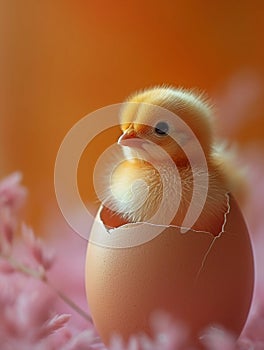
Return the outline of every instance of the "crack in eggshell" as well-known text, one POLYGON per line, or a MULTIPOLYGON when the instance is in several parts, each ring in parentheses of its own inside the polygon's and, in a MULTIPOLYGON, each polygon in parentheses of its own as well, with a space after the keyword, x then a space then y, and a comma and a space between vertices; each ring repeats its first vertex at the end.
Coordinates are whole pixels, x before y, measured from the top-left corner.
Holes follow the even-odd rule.
MULTIPOLYGON (((147 243, 149 241, 155 238, 165 230, 175 228, 177 233, 180 235, 184 235, 190 233, 197 233, 211 238, 201 259, 201 264, 199 264, 199 268, 196 277, 197 280, 205 264, 207 257, 214 246, 217 239, 219 239, 224 231, 227 223, 227 217, 230 211, 230 200, 229 193, 226 193, 226 206, 227 208, 223 215, 223 221, 221 226, 221 230, 217 235, 212 232, 188 228, 182 233, 182 226, 151 223, 152 222, 140 222, 128 223, 104 206, 101 207, 95 220, 96 224, 105 229, 101 230, 98 230, 101 233, 97 236, 90 237, 90 240, 97 244, 107 247, 118 248, 127 248, 147 243), (143 225, 144 235, 142 235, 142 230, 138 229, 140 225, 143 225), (150 231, 146 227, 151 227, 150 231)), ((97 229, 92 231, 97 232, 97 229)))
POLYGON ((224 214, 224 219, 221 231, 219 232, 217 236, 214 237, 212 241, 204 255, 201 265, 195 278, 196 283, 197 282, 202 271, 204 267, 208 256, 212 249, 215 244, 216 240, 220 238, 225 231, 225 227, 227 223, 227 217, 230 212, 231 207, 230 204, 230 198, 229 193, 225 193, 226 199, 227 210, 224 214))
POLYGON ((219 238, 224 231, 227 221, 227 216, 229 213, 231 208, 230 207, 230 200, 229 193, 225 193, 227 209, 225 213, 224 212, 224 217, 221 231, 216 235, 209 231, 201 230, 197 230, 189 227, 185 227, 177 225, 167 224, 169 225, 153 223, 146 221, 140 221, 132 223, 127 223, 121 224, 115 227, 109 226, 106 223, 101 215, 102 212, 104 208, 103 206, 99 211, 101 213, 99 218, 102 223, 109 234, 110 234, 117 230, 121 228, 127 228, 127 229, 133 226, 145 224, 146 225, 157 227, 162 227, 165 229, 171 227, 187 230, 186 232, 182 232, 179 234, 186 234, 187 231, 190 231, 198 233, 204 233, 212 235, 215 238, 219 238))

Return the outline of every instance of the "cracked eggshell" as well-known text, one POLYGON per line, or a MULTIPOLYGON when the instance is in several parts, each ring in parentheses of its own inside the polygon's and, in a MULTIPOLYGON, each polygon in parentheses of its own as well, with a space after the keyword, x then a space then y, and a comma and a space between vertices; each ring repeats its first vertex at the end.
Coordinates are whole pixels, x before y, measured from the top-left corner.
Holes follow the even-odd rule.
MULTIPOLYGON (((242 330, 248 315, 252 297, 254 278, 253 256, 247 227, 235 200, 231 196, 230 201, 230 211, 227 215, 227 220, 224 232, 217 237, 205 232, 195 232, 190 230, 183 234, 175 227, 168 227, 161 233, 156 235, 154 226, 146 223, 142 224, 131 224, 119 227, 108 233, 100 217, 99 213, 92 229, 87 251, 86 270, 86 290, 91 313, 97 329, 104 342, 108 344, 112 335, 118 333, 126 340, 134 333, 145 332, 151 335, 150 320, 151 314, 157 310, 165 310, 177 319, 186 323, 195 338, 207 326, 213 324, 221 325, 233 332, 238 336, 242 330), (154 238, 142 244, 126 248, 122 246, 124 242, 132 231, 131 240, 134 234, 154 238)), ((111 217, 104 217, 105 221, 111 222, 111 217)))

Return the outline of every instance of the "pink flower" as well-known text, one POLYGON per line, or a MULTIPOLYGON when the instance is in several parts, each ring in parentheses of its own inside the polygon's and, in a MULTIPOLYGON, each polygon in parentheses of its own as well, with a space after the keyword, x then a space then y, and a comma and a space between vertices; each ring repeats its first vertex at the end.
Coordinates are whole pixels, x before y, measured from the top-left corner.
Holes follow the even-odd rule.
POLYGON ((0 211, 2 207, 6 207, 10 208, 11 212, 15 213, 22 207, 25 202, 27 191, 20 183, 22 178, 22 174, 20 172, 16 172, 3 179, 0 183, 0 211))
POLYGON ((52 318, 43 324, 39 330, 39 333, 38 333, 36 338, 39 340, 39 339, 44 338, 53 333, 57 331, 61 328, 64 327, 69 320, 71 316, 72 315, 65 314, 61 314, 63 315, 56 315, 52 318))
POLYGON ((233 350, 237 349, 236 344, 236 339, 232 334, 220 327, 219 328, 215 327, 210 327, 204 334, 201 339, 202 343, 206 346, 206 349, 211 350, 233 350))
POLYGON ((30 251, 36 262, 46 270, 50 269, 54 262, 55 256, 54 251, 49 247, 50 248, 45 247, 41 239, 36 237, 33 230, 24 224, 22 226, 22 235, 27 246, 30 250, 30 251))
POLYGON ((0 240, 0 250, 4 255, 8 254, 10 250, 13 237, 17 224, 17 217, 18 211, 22 206, 24 204, 27 192, 25 188, 19 184, 23 175, 17 172, 12 174, 0 182, 0 240))

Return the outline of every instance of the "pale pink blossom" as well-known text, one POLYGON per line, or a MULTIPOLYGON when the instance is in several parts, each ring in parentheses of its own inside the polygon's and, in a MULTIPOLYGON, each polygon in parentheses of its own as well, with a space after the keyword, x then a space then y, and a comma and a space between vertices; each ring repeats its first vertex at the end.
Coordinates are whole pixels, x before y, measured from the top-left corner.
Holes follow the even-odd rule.
POLYGON ((226 330, 220 327, 210 327, 210 328, 206 330, 206 331, 201 338, 202 343, 206 346, 206 349, 211 350, 233 350, 237 349, 236 344, 236 340, 235 336, 230 333, 226 330))
POLYGON ((57 315, 53 316, 50 320, 46 321, 40 328, 36 338, 39 340, 48 336, 57 331, 61 328, 64 327, 69 320, 71 316, 72 315, 65 314, 61 314, 63 315, 57 315))
POLYGON ((5 255, 9 254, 11 247, 15 230, 17 226, 17 217, 19 209, 22 207, 25 201, 27 192, 25 188, 20 184, 22 177, 21 173, 17 172, 10 175, 1 181, 0 182, 0 252, 5 255))
POLYGON ((101 350, 106 350, 105 346, 104 346, 99 338, 96 338, 95 333, 94 335, 94 330, 85 330, 73 336, 70 340, 63 348, 62 350, 96 350, 94 349, 101 350))
POLYGON ((7 177, 0 181, 0 208, 3 207, 9 207, 10 209, 13 213, 20 209, 25 202, 27 191, 20 183, 22 179, 22 174, 19 172, 15 172, 7 177))
POLYGON ((24 224, 22 226, 22 235, 26 244, 29 248, 32 255, 37 263, 43 267, 46 271, 52 267, 55 257, 55 255, 51 247, 47 248, 44 244, 42 240, 40 238, 36 237, 33 230, 24 224))

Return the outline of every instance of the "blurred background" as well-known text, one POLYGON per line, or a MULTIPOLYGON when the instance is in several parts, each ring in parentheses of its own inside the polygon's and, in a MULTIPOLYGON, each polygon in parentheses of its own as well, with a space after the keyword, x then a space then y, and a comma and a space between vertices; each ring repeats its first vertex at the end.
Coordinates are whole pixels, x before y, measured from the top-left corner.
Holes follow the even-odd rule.
MULTIPOLYGON (((52 215, 60 215, 56 204, 53 182, 54 165, 58 148, 68 130, 81 118, 98 108, 123 101, 128 95, 136 90, 156 84, 170 83, 175 86, 196 87, 207 92, 216 104, 219 129, 219 134, 236 143, 241 154, 250 152, 251 159, 256 152, 261 155, 264 149, 264 1, 258 1, 177 1, 169 0, 161 1, 92 1, 86 0, 68 1, 0 0, 0 177, 19 169, 24 175, 24 183, 30 190, 27 220, 41 233, 44 219, 52 215)), ((110 135, 101 136, 88 147, 89 160, 81 162, 78 177, 82 195, 92 208, 96 207, 91 178, 91 170, 97 156, 109 142, 119 136, 116 128, 110 135)), ((262 157, 258 157, 258 162, 263 162, 262 157)))

